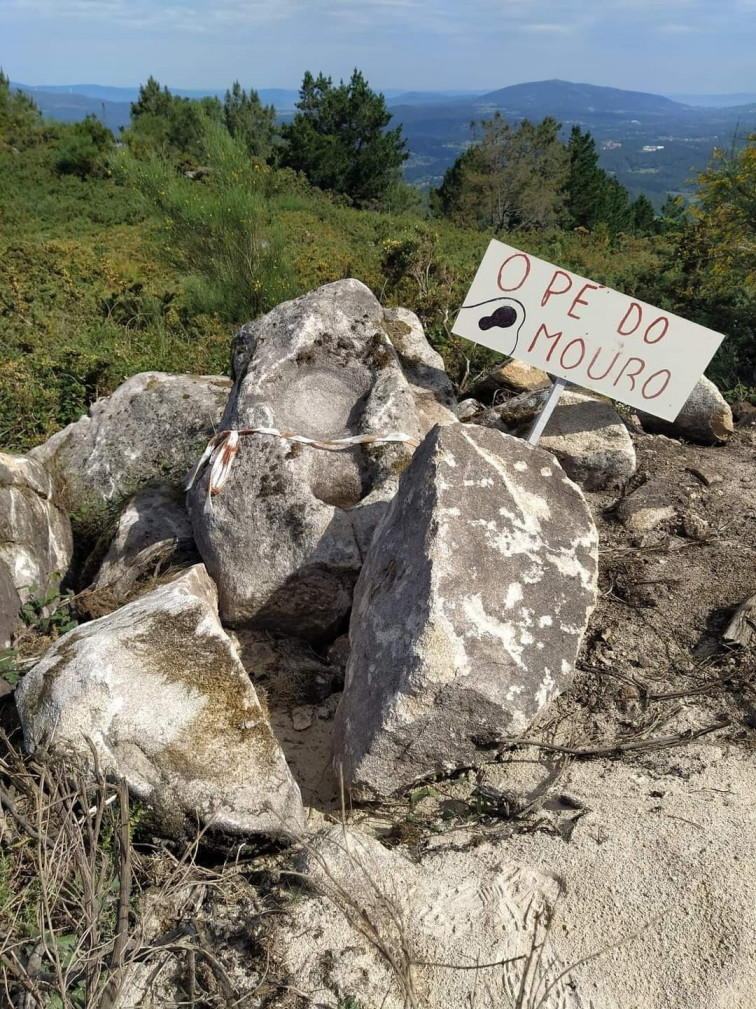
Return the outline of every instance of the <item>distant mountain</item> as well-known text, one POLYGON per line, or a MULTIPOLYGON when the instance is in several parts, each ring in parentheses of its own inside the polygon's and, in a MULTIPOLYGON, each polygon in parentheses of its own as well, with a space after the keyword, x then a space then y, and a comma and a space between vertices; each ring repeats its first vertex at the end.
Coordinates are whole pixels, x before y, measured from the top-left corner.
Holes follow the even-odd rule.
POLYGON ((422 188, 439 185, 445 171, 473 139, 469 123, 490 117, 497 111, 514 124, 526 117, 538 122, 549 114, 561 121, 565 140, 573 123, 591 131, 596 141, 602 167, 620 180, 634 197, 644 191, 659 208, 667 195, 690 192, 696 175, 707 165, 715 146, 730 146, 735 136, 741 138, 756 128, 756 106, 745 105, 725 108, 696 108, 660 95, 554 80, 515 85, 471 97, 459 97, 422 104, 388 102, 396 124, 401 122, 412 154, 405 167, 406 179, 422 188))
MULTIPOLYGON (((91 114, 96 116, 108 127, 115 132, 130 122, 130 102, 106 100, 77 93, 69 93, 67 89, 60 88, 54 91, 43 90, 11 82, 12 87, 23 91, 31 96, 45 117, 65 122, 79 121, 91 114)), ((116 89, 102 89, 107 92, 116 89)))
MULTIPOLYGON (((622 182, 634 196, 644 191, 659 207, 668 193, 689 192, 695 175, 707 165, 715 146, 730 146, 736 136, 741 139, 756 129, 756 104, 749 104, 750 94, 723 96, 676 96, 699 100, 731 98, 738 103, 732 106, 686 104, 671 97, 557 80, 550 80, 509 86, 489 92, 440 91, 430 92, 383 90, 395 125, 402 124, 411 155, 405 166, 405 178, 422 188, 439 185, 446 170, 471 141, 470 122, 490 117, 497 109, 510 122, 517 123, 525 117, 538 121, 550 114, 562 122, 564 138, 575 123, 592 132, 600 153, 600 164, 622 182)), ((129 104, 138 96, 138 88, 110 88, 97 85, 45 86, 13 85, 31 94, 46 116, 69 121, 81 119, 89 112, 98 116, 113 130, 129 123, 129 104)), ((258 89, 262 102, 274 105, 281 121, 291 119, 299 93, 292 89, 258 89)), ((172 89, 174 93, 196 98, 211 94, 222 96, 224 91, 172 89)))
POLYGON ((680 103, 696 107, 707 108, 722 108, 746 105, 756 103, 756 92, 749 93, 713 94, 667 94, 666 97, 680 103))
POLYGON ((547 114, 557 117, 578 118, 587 114, 621 115, 654 114, 664 115, 680 111, 682 105, 667 98, 654 94, 569 82, 556 79, 506 87, 480 96, 477 103, 491 106, 501 110, 512 109, 518 113, 542 117, 547 114))

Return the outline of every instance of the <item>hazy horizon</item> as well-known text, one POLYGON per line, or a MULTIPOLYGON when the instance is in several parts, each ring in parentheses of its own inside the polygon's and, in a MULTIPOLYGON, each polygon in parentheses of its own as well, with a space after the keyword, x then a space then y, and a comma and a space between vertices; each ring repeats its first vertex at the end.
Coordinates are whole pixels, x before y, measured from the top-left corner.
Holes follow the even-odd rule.
POLYGON ((586 0, 535 0, 505 6, 500 0, 468 0, 464 5, 446 0, 318 0, 4 0, 0 7, 0 29, 5 44, 0 51, 0 63, 12 79, 42 88, 45 83, 70 86, 88 81, 109 87, 134 87, 151 75, 176 89, 216 90, 236 79, 252 87, 296 90, 306 69, 345 79, 357 65, 374 87, 381 90, 495 90, 508 85, 555 78, 660 94, 736 94, 756 91, 756 69, 752 57, 756 12, 756 0, 607 0, 599 6, 586 0))
MULTIPOLYGON (((70 88, 72 93, 76 93, 76 87, 135 90, 145 83, 147 79, 116 84, 97 80, 85 80, 80 78, 70 81, 53 80, 40 82, 21 79, 9 72, 5 64, 0 64, 0 68, 6 73, 14 84, 41 90, 48 88, 70 88)), ((394 84, 383 84, 370 81, 371 85, 377 90, 394 94, 417 93, 483 94, 522 84, 537 83, 539 79, 533 78, 528 80, 509 81, 484 88, 473 88, 456 87, 452 84, 437 89, 404 87, 394 84)), ((650 93, 674 99, 692 95, 718 97, 743 97, 756 95, 756 84, 753 89, 746 91, 705 91, 687 90, 654 92, 642 87, 628 87, 621 90, 643 93, 650 93)), ((160 83, 173 91, 201 91, 211 93, 225 91, 233 82, 229 81, 207 86, 197 86, 194 82, 180 83, 165 80, 157 74, 151 73, 160 83)), ((278 85, 270 85, 265 82, 251 84, 241 80, 243 86, 261 91, 275 90, 295 92, 299 90, 301 82, 278 85)), ((595 81, 573 80, 565 83, 612 88, 616 86, 595 81)))

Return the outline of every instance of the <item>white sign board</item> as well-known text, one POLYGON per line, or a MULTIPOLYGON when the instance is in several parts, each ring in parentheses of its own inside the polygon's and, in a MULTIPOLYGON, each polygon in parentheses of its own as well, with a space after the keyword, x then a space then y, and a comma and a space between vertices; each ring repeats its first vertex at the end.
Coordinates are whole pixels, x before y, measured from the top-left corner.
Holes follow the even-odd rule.
POLYGON ((455 334, 540 368, 553 375, 670 421, 675 419, 721 343, 723 335, 588 280, 493 239, 490 244, 452 330, 455 334))

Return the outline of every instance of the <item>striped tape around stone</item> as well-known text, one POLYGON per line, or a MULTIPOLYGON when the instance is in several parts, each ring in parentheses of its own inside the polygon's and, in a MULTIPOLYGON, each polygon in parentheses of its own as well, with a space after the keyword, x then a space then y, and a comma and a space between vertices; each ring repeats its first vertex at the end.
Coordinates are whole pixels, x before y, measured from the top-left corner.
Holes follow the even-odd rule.
POLYGON ((210 477, 208 485, 208 504, 211 508, 212 497, 220 492, 228 479, 238 452, 241 437, 252 436, 272 437, 326 451, 345 451, 357 445, 400 443, 407 444, 415 448, 420 444, 418 440, 401 432, 393 432, 383 435, 362 435, 334 440, 313 439, 295 433, 260 427, 235 430, 225 430, 218 433, 208 444, 202 456, 190 475, 186 487, 187 492, 194 486, 206 469, 210 467, 210 477))

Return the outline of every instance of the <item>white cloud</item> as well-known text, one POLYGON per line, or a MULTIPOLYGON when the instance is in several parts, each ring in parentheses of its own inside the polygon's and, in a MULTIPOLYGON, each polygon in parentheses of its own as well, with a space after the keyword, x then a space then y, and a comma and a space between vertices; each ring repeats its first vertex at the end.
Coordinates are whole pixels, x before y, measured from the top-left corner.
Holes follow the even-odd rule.
POLYGON ((285 22, 320 20, 337 30, 354 34, 360 31, 393 32, 409 29, 434 35, 469 35, 490 31, 519 30, 537 35, 568 35, 597 26, 621 28, 629 23, 667 34, 684 34, 689 26, 700 28, 712 20, 756 10, 756 0, 601 0, 529 0, 521 5, 494 0, 467 0, 464 5, 457 0, 0 0, 0 18, 66 19, 122 26, 196 32, 219 32, 285 22))
POLYGON ((206 3, 196 0, 173 0, 169 3, 158 0, 6 0, 6 11, 38 17, 63 18, 137 27, 173 27, 194 30, 203 30, 231 25, 258 25, 287 19, 303 5, 297 0, 212 0, 206 3))

